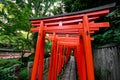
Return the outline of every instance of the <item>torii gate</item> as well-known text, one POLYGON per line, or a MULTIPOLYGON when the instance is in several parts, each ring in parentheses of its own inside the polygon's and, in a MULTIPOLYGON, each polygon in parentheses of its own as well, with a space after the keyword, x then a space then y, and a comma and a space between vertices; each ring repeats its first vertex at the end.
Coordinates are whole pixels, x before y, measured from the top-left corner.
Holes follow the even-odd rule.
POLYGON ((42 80, 43 74, 44 56, 44 46, 45 38, 51 40, 52 42, 52 49, 50 59, 50 63, 48 75, 48 80, 57 80, 57 77, 66 63, 67 63, 72 51, 73 50, 74 50, 74 54, 77 66, 79 80, 95 80, 94 77, 94 68, 92 56, 91 41, 91 40, 95 40, 89 36, 92 34, 100 28, 109 26, 109 22, 96 22, 96 20, 100 17, 105 15, 109 13, 111 8, 115 7, 115 3, 113 3, 111 4, 105 5, 101 7, 92 8, 92 9, 85 10, 78 12, 71 13, 54 16, 37 19, 30 19, 30 21, 35 28, 31 28, 31 31, 34 32, 38 32, 38 37, 36 46, 36 50, 33 67, 32 72, 31 80, 42 80), (49 36, 46 36, 46 34, 49 34, 49 36))

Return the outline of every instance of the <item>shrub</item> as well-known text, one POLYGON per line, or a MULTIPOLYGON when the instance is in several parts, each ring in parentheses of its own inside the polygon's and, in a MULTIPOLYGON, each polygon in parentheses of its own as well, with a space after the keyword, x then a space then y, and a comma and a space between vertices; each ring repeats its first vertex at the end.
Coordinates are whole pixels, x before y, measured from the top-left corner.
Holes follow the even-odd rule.
POLYGON ((20 80, 28 80, 27 71, 27 70, 28 69, 25 68, 21 69, 20 76, 20 80))
POLYGON ((17 77, 13 75, 13 72, 12 67, 6 68, 0 67, 0 80, 12 80, 17 78, 17 77))
POLYGON ((17 60, 19 59, 0 59, 0 66, 5 67, 3 68, 7 68, 13 66, 15 64, 23 64, 19 61, 17 60))

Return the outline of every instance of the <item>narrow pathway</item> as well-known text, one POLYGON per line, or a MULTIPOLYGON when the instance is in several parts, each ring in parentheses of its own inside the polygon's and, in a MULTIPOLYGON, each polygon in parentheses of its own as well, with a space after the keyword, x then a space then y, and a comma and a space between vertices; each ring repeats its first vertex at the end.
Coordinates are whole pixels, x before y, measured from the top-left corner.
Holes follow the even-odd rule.
POLYGON ((67 65, 65 69, 64 73, 61 79, 59 80, 77 80, 76 77, 76 71, 75 60, 73 56, 71 56, 70 60, 67 65))
MULTIPOLYGON (((71 56, 69 61, 65 68, 62 72, 60 76, 59 76, 57 80, 77 80, 76 77, 76 71, 75 60, 73 56, 71 56)), ((47 77, 45 76, 48 76, 48 72, 45 72, 43 78, 43 80, 47 80, 47 77)))

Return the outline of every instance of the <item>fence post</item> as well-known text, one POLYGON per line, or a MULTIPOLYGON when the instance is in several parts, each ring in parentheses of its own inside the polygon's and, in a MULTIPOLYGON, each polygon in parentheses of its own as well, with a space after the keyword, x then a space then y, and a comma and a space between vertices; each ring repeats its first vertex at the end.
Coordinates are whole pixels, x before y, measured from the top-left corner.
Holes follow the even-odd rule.
POLYGON ((20 64, 17 64, 13 65, 13 71, 14 75, 18 78, 13 80, 20 80, 20 75, 21 65, 20 64))
POLYGON ((28 62, 27 70, 28 72, 28 79, 30 80, 31 79, 31 75, 33 64, 33 62, 28 62))

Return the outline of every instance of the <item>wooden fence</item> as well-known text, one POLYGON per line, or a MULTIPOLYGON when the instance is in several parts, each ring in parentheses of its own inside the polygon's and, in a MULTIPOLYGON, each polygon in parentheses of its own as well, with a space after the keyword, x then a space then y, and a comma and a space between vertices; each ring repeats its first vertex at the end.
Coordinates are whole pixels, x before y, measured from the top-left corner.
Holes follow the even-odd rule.
MULTIPOLYGON (((76 77, 77 77, 76 72, 75 60, 73 56, 72 55, 69 61, 62 70, 60 74, 57 79, 58 80, 77 80, 76 77)), ((44 59, 44 69, 43 76, 43 80, 47 80, 48 73, 49 65, 49 59, 51 58, 48 58, 44 59)), ((34 62, 29 62, 28 64, 28 68, 27 72, 28 70, 28 74, 29 80, 30 80, 32 67, 33 63, 34 62)))
MULTIPOLYGON (((120 80, 120 75, 119 77, 120 73, 120 44, 112 44, 108 45, 102 46, 101 47, 94 49, 93 50, 93 55, 95 68, 95 72, 96 80, 120 80)), ((44 71, 46 71, 48 69, 49 65, 49 58, 47 58, 43 61, 45 62, 44 67, 44 71)), ((29 67, 29 69, 33 68, 31 67, 29 67)), ((27 70, 30 71, 31 71, 31 70, 27 70)), ((29 75, 30 77, 30 72, 29 75)), ((48 79, 43 79, 46 80, 48 79)))
MULTIPOLYGON (((112 45, 108 45, 102 46, 96 49, 93 49, 93 54, 94 62, 95 70, 96 80, 120 80, 120 75, 119 77, 120 73, 120 44, 110 44, 112 45)), ((44 71, 45 73, 48 69, 49 65, 49 58, 46 58, 44 61, 44 71)), ((29 62, 28 65, 27 70, 28 68, 27 72, 28 70, 28 76, 30 80, 31 71, 33 63, 34 62, 29 62)), ((16 70, 14 67, 15 71, 16 71, 20 71, 18 70, 18 66, 16 70)), ((19 77, 18 72, 17 73, 17 75, 15 76, 19 77)), ((46 77, 47 79, 46 75, 44 80, 47 80, 46 77)))
POLYGON ((93 50, 93 54, 94 60, 95 70, 96 80, 120 80, 120 44, 112 44, 108 45, 102 46, 98 48, 93 50))
MULTIPOLYGON (((49 59, 51 58, 45 58, 44 61, 44 70, 43 75, 44 73, 43 80, 47 80, 47 77, 46 77, 49 67, 49 59)), ((32 69, 33 63, 34 62, 28 62, 27 70, 28 72, 28 79, 30 80, 31 76, 32 69)))

